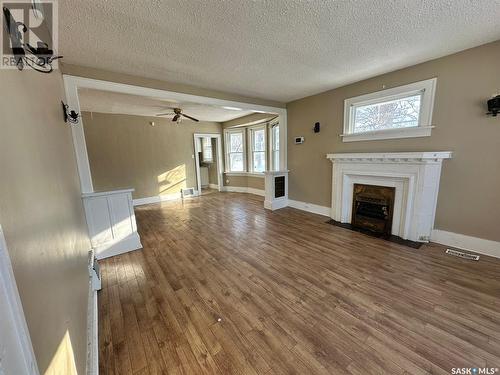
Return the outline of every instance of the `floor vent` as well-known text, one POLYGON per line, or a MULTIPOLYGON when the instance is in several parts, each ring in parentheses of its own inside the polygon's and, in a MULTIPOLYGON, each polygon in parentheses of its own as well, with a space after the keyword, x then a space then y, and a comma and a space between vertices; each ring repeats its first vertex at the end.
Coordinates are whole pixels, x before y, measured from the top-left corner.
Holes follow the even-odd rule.
POLYGON ((446 249, 446 254, 455 256, 470 260, 478 261, 480 257, 479 255, 475 255, 473 254, 455 250, 450 249, 446 249))
POLYGON ((195 196, 195 192, 194 188, 183 188, 185 189, 181 189, 181 197, 184 198, 195 196))

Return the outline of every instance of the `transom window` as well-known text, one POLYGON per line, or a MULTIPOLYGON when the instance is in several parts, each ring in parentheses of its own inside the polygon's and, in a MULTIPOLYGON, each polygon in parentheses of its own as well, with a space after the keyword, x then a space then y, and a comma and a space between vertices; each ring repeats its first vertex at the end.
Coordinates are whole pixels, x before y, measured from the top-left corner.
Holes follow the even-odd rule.
POLYGON ((251 138, 250 136, 251 144, 251 171, 260 173, 266 171, 266 126, 261 126, 263 127, 251 128, 250 130, 251 138))
POLYGON ((363 95, 345 100, 344 123, 344 132, 342 136, 344 142, 377 139, 402 138, 411 137, 430 136, 432 127, 432 113, 436 79, 430 79, 369 94, 363 95))
POLYGON ((227 158, 226 162, 227 164, 227 168, 229 172, 242 172, 246 170, 245 165, 245 161, 244 152, 245 148, 244 137, 244 130, 238 130, 236 131, 231 131, 226 133, 226 148, 227 150, 226 154, 227 158))
POLYGON ((396 99, 364 105, 354 106, 353 133, 357 133, 380 130, 410 127, 415 127, 419 125, 420 110, 421 106, 422 93, 416 95, 406 96, 396 99))

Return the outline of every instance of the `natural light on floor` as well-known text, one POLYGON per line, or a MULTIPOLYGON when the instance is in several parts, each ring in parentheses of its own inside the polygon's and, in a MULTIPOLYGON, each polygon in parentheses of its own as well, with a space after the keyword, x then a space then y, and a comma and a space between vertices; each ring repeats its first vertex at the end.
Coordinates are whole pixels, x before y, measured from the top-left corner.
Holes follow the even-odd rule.
POLYGON ((183 188, 187 188, 186 181, 186 164, 182 164, 178 166, 161 174, 157 177, 159 185, 159 194, 177 193, 183 188))

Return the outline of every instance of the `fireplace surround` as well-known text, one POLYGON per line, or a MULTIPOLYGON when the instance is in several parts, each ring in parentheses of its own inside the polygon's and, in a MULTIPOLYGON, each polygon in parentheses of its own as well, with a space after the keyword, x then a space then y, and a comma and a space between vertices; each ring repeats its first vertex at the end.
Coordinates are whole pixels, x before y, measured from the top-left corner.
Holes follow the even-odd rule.
POLYGON ((390 187, 394 189, 394 195, 392 223, 389 233, 402 239, 419 242, 428 242, 433 228, 442 166, 442 160, 452 158, 452 153, 447 151, 441 152, 413 152, 391 153, 344 153, 328 154, 327 158, 332 161, 332 203, 330 216, 336 222, 352 224, 353 212, 353 201, 354 185, 359 184, 390 187))

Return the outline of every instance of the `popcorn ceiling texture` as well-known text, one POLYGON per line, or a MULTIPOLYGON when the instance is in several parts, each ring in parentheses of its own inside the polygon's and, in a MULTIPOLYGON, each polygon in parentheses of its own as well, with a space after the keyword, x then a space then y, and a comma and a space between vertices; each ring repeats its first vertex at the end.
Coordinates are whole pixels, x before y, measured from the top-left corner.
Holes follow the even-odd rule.
POLYGON ((170 1, 148 0, 135 1, 117 0, 59 0, 59 49, 66 63, 75 64, 254 97, 286 102, 486 43, 500 38, 500 0, 393 0, 308 1, 290 0, 255 1, 185 0, 170 1))

